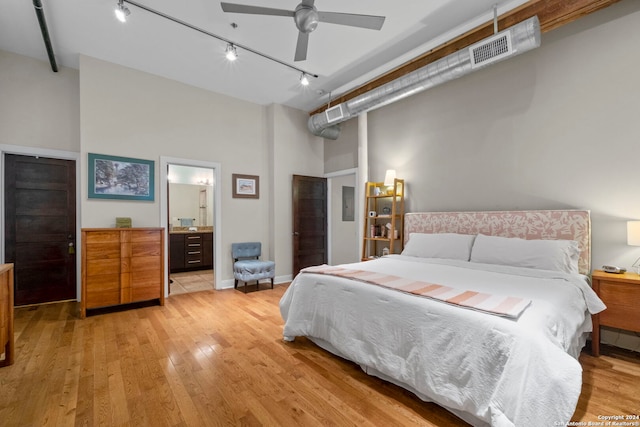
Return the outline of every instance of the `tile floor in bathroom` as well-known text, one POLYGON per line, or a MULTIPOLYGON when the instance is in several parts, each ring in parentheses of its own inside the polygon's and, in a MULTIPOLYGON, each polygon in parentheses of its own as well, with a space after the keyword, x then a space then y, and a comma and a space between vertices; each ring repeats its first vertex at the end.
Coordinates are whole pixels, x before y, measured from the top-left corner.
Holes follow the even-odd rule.
POLYGON ((170 274, 170 279, 174 281, 170 285, 170 295, 201 291, 206 290, 211 290, 215 289, 213 270, 200 270, 187 272, 173 273, 170 274))

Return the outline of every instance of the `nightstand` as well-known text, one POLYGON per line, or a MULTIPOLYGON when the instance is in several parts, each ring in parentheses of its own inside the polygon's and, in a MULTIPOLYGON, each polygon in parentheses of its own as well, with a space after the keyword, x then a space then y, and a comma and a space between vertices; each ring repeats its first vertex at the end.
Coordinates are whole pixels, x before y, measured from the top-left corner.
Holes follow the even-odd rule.
POLYGON ((599 356, 600 344, 600 326, 607 326, 636 332, 640 332, 640 275, 628 272, 620 274, 607 273, 596 269, 592 274, 592 287, 608 308, 599 314, 592 315, 593 324, 592 341, 592 352, 594 356, 599 356))

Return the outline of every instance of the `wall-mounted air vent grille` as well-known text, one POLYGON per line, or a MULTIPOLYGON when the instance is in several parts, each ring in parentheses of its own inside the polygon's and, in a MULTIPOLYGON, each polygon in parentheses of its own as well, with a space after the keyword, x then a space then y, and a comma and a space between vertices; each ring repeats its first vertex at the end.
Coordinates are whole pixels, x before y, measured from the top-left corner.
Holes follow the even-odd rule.
POLYGON ((343 116, 342 104, 339 104, 334 107, 330 108, 325 111, 327 120, 329 123, 340 120, 342 119, 344 115, 343 116))
POLYGON ((483 66, 502 59, 512 54, 513 52, 511 40, 511 35, 510 31, 504 31, 490 38, 469 47, 472 68, 483 66))

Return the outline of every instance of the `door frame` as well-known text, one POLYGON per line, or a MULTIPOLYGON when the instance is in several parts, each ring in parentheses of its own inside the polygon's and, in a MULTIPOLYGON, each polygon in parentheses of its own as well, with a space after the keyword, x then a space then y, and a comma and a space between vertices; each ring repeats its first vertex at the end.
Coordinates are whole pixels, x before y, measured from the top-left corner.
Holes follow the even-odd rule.
MULTIPOLYGON (((79 242, 81 234, 81 188, 81 173, 82 167, 80 153, 61 150, 0 144, 0 160, 1 164, 0 185, 0 239, 5 242, 5 181, 4 177, 5 165, 5 154, 9 154, 38 157, 43 157, 64 160, 73 160, 76 164, 75 172, 76 178, 76 188, 75 193, 76 201, 76 246, 75 250, 76 258, 76 301, 81 301, 81 261, 81 244, 77 244, 79 242)), ((0 247, 0 262, 5 263, 5 249, 3 243, 0 247)))
POLYGON ((324 176, 327 180, 327 214, 328 240, 327 244, 328 248, 328 261, 330 265, 333 265, 332 243, 333 237, 331 230, 332 230, 332 224, 334 220, 331 213, 332 211, 331 197, 332 191, 332 178, 354 175, 355 182, 354 195, 354 200, 355 204, 354 209, 354 217, 357 235, 356 234, 355 250, 357 255, 357 259, 361 259, 359 253, 361 238, 359 230, 362 228, 359 199, 361 191, 359 183, 359 168, 351 168, 324 174, 324 176))
POLYGON ((221 213, 222 199, 221 164, 217 162, 212 162, 178 158, 164 156, 160 156, 160 222, 165 229, 164 267, 165 275, 165 297, 169 297, 169 265, 168 261, 169 255, 169 231, 167 226, 168 222, 168 165, 174 165, 187 166, 213 169, 214 175, 214 200, 213 204, 214 240, 214 279, 215 289, 223 289, 222 284, 221 260, 222 240, 222 226, 221 213))

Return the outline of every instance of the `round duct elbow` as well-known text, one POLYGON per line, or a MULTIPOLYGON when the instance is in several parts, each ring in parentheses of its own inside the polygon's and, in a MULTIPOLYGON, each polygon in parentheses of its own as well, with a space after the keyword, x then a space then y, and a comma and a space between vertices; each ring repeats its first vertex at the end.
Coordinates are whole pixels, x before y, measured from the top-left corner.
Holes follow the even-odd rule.
POLYGON ((341 126, 338 124, 332 126, 323 128, 316 130, 309 129, 312 134, 323 138, 333 140, 337 140, 340 135, 341 131, 341 126))
POLYGON ((322 115, 318 114, 320 115, 311 116, 308 121, 308 129, 313 135, 332 140, 337 140, 341 132, 341 128, 340 124, 329 125, 322 115))

